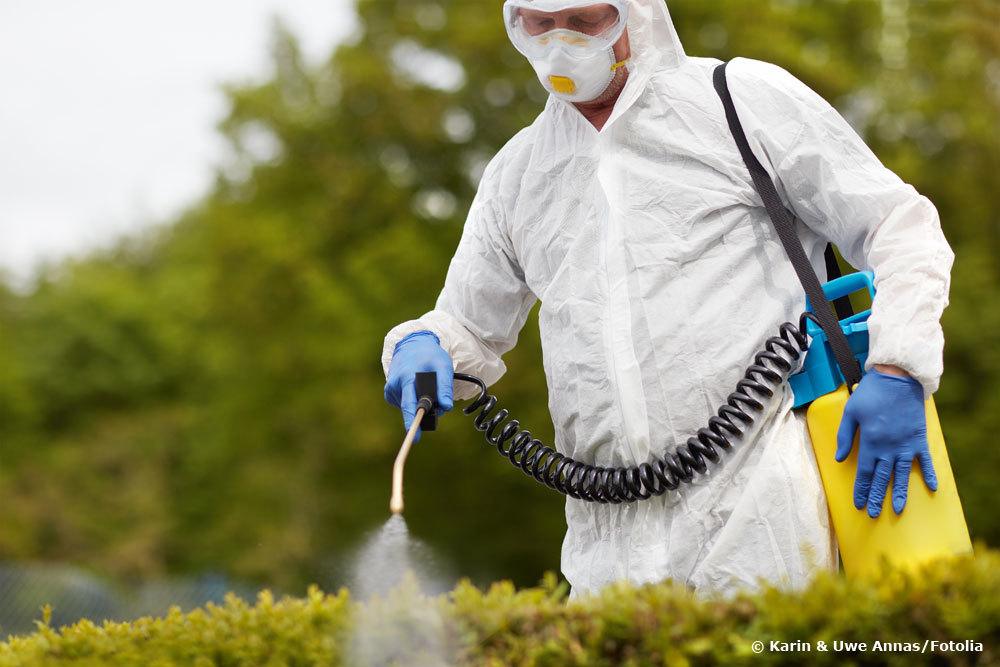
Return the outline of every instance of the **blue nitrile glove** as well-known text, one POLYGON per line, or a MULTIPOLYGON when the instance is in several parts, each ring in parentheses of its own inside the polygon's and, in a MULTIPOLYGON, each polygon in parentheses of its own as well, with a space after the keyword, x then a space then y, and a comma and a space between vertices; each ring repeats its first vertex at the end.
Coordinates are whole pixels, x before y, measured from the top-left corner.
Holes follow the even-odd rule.
POLYGON ((880 515, 891 474, 893 478, 892 506, 896 514, 900 514, 906 505, 908 485, 913 459, 918 459, 924 481, 931 491, 937 491, 937 480, 930 454, 927 437, 925 406, 922 386, 913 378, 887 374, 873 369, 865 374, 847 402, 838 433, 838 445, 835 457, 838 462, 844 461, 852 449, 855 432, 860 427, 858 462, 854 493, 854 506, 859 510, 867 504, 869 517, 876 518, 880 515))
MULTIPOLYGON (((453 406, 453 363, 447 352, 440 346, 438 337, 430 331, 418 331, 403 338, 396 344, 390 365, 384 392, 385 400, 391 405, 402 409, 404 426, 408 432, 416 413, 417 407, 417 398, 415 388, 416 372, 435 372, 437 377, 437 398, 438 414, 451 410, 453 406)), ((421 433, 419 429, 413 441, 419 441, 421 433)))

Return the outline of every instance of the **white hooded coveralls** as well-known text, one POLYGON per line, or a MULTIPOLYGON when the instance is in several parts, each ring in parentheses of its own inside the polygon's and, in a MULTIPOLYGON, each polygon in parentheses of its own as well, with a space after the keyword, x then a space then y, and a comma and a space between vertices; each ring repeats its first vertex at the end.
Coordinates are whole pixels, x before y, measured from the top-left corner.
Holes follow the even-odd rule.
MULTIPOLYGON (((628 29, 632 51, 629 79, 605 127, 598 132, 572 105, 551 96, 539 117, 504 146, 486 169, 435 308, 418 319, 398 325, 386 336, 382 359, 387 370, 395 344, 411 331, 434 331, 460 371, 494 382, 506 371, 501 356, 513 347, 535 301, 541 301, 539 323, 557 450, 580 461, 605 466, 635 466, 674 449, 703 426, 731 392, 763 342, 785 321, 797 321, 806 297, 736 148, 711 80, 716 60, 686 57, 662 0, 632 0, 628 29)), ((871 346, 868 363, 900 365, 920 381, 928 395, 936 390, 942 370, 943 335, 938 321, 947 302, 952 255, 932 204, 886 168, 832 107, 782 68, 761 62, 736 58, 727 69, 731 93, 755 155, 775 179, 785 203, 799 219, 798 234, 820 277, 824 275, 823 249, 831 239, 853 266, 873 269, 878 291, 870 321, 871 346)), ((836 566, 836 553, 821 483, 802 414, 793 413, 787 385, 770 403, 756 430, 690 484, 656 498, 625 505, 607 505, 567 499, 562 569, 576 596, 623 578, 639 584, 671 578, 703 590, 728 591, 766 581, 801 587, 814 571, 836 566)), ((455 398, 473 396, 472 386, 458 382, 455 398)))

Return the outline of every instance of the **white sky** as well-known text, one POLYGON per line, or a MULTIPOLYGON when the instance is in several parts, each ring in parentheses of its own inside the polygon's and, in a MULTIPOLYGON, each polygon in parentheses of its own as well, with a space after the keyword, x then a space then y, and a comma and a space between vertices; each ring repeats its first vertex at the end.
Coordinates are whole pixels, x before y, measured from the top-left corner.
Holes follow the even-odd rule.
POLYGON ((165 220, 208 189, 214 167, 224 159, 224 145, 213 130, 225 111, 224 97, 218 91, 219 83, 264 77, 268 71, 271 19, 279 14, 299 37, 308 59, 317 62, 356 27, 350 0, 0 0, 0 269, 23 281, 39 261, 80 253, 137 227, 165 220))

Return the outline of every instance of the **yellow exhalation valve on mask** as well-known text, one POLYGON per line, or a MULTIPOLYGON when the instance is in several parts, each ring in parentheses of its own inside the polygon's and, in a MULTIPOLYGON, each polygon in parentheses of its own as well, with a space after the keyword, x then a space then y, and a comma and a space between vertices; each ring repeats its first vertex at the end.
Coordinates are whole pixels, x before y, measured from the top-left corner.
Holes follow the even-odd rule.
MULTIPOLYGON (((879 573, 884 559, 896 567, 913 568, 934 558, 971 553, 972 546, 933 397, 926 402, 926 419, 929 448, 938 480, 938 489, 932 493, 925 484, 918 465, 912 468, 906 505, 900 516, 892 510, 892 494, 887 492, 881 515, 873 520, 864 509, 856 510, 853 500, 858 451, 857 440, 846 462, 836 463, 837 434, 849 394, 825 335, 817 325, 809 321, 808 332, 812 340, 801 371, 789 379, 795 398, 794 407, 809 405, 806 415, 808 427, 825 492, 845 571, 850 576, 862 576, 879 573)), ((868 354, 868 320, 870 309, 839 321, 853 353, 863 368, 868 354)), ((864 288, 874 297, 873 275, 868 271, 844 276, 822 286, 826 297, 832 301, 864 288)))
POLYGON ((554 75, 550 75, 549 80, 553 90, 558 93, 570 95, 576 92, 576 86, 574 81, 569 77, 554 75))

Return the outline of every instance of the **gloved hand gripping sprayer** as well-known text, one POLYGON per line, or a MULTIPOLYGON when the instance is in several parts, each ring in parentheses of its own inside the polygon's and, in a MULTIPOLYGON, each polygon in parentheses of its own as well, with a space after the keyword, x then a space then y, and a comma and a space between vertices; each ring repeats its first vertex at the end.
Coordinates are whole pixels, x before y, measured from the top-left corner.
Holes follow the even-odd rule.
MULTIPOLYGON (((747 431, 806 352, 801 370, 788 377, 796 408, 808 405, 807 422, 847 575, 876 574, 885 558, 895 565, 913 566, 935 557, 972 552, 971 544, 933 400, 926 403, 928 441, 938 475, 938 490, 932 494, 917 478, 919 472, 913 470, 907 509, 901 516, 887 511, 875 520, 855 508, 852 500, 858 445, 843 464, 835 463, 836 435, 850 390, 860 379, 868 351, 868 310, 854 315, 842 306, 847 295, 864 288, 874 298, 874 275, 867 271, 836 278, 822 287, 794 231, 794 217, 784 206, 767 172, 752 153, 730 97, 724 64, 715 70, 714 82, 737 146, 808 297, 798 324, 782 323, 776 336, 768 338, 726 401, 697 433, 666 455, 633 467, 602 467, 577 461, 540 442, 488 393, 484 381, 474 376, 455 372, 454 379, 478 385, 479 395, 461 411, 474 417, 474 426, 512 465, 549 488, 576 499, 602 503, 629 503, 661 495, 708 472, 708 462, 716 463, 747 431), (836 317, 829 300, 839 300, 836 317)), ((402 512, 402 468, 417 429, 435 430, 436 374, 416 373, 418 411, 394 464, 391 511, 402 512)), ((828 273, 837 266, 831 247, 827 250, 828 273)))

